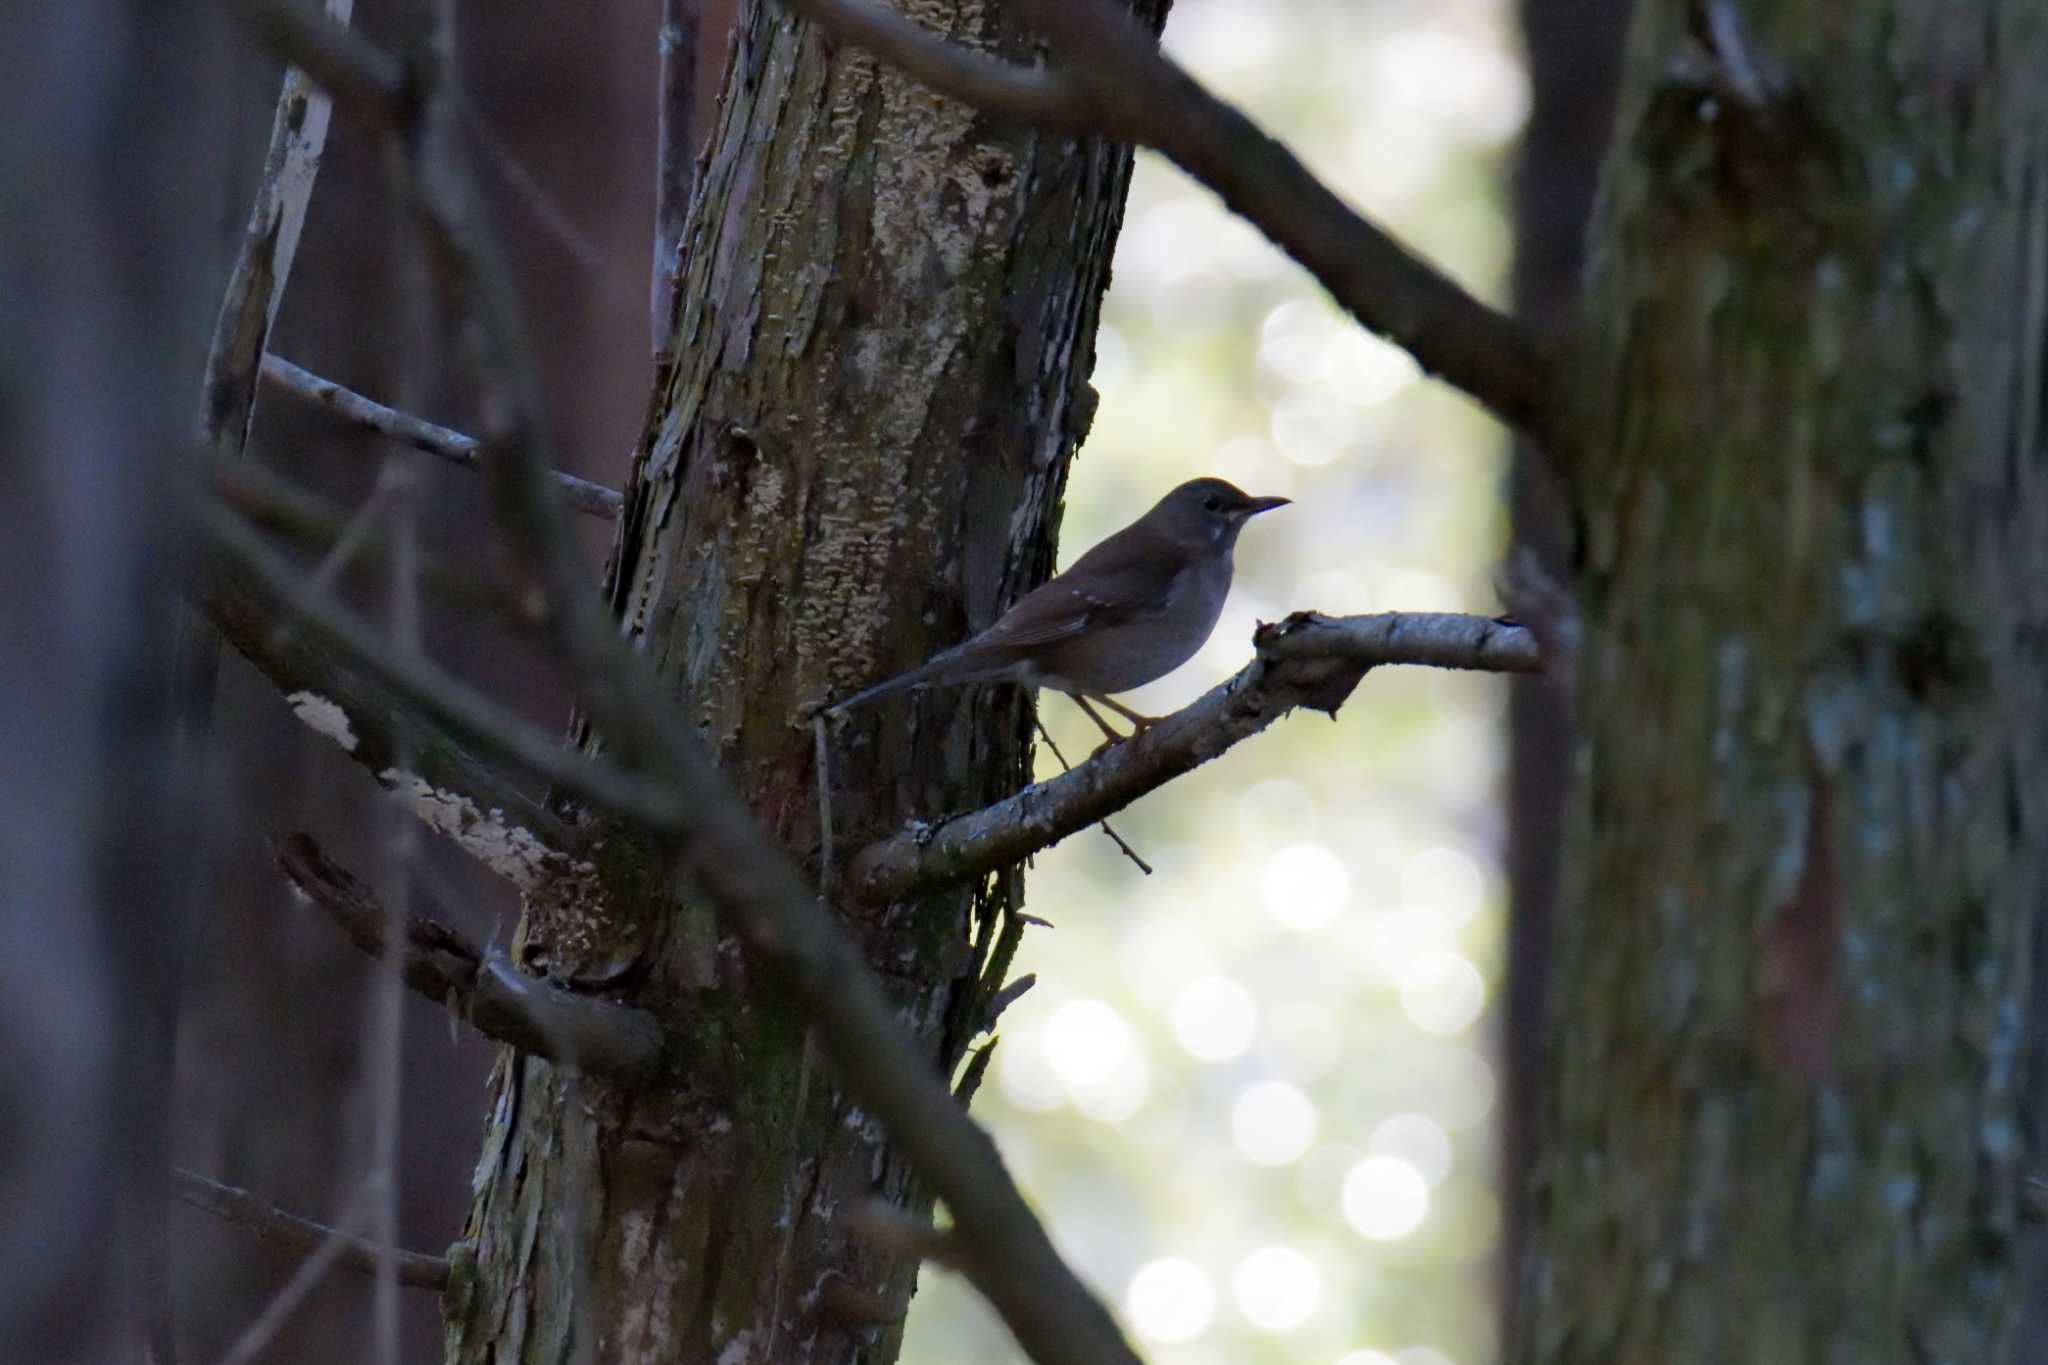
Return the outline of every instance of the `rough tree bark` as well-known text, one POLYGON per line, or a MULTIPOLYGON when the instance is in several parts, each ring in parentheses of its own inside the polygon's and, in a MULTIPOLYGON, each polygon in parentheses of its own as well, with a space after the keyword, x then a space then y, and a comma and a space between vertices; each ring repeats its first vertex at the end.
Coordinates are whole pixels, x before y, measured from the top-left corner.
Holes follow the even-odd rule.
POLYGON ((2042 105, 2048 29, 2040 6, 1647 0, 1633 30, 1586 320, 1575 504, 1587 646, 1579 672, 1580 774, 1558 930, 1547 1132, 1525 1306, 1525 1359, 1544 1362, 1991 1361, 2001 1358, 2015 1312, 2014 1207, 2032 920, 2042 892, 2048 761, 2041 583, 2048 547, 2040 394, 2048 259, 2048 125, 2042 105))
MULTIPOLYGON (((731 71, 689 225, 673 367, 661 377, 614 550, 609 590, 626 629, 766 822, 815 873, 823 873, 812 740, 801 709, 958 640, 1050 569, 1057 495, 1094 401, 1084 381, 1131 160, 1126 150, 1017 130, 925 92, 853 49, 830 50, 776 6, 749 5, 740 16, 731 71)), ((654 1086, 626 1089, 508 1056, 501 1062, 471 1220, 448 1301, 451 1360, 886 1361, 895 1356, 916 1263, 863 1240, 851 1217, 876 1195, 922 1212, 929 1203, 870 1118, 844 1104, 795 1023, 748 983, 745 966, 704 905, 671 901, 657 856, 628 835, 604 829, 586 893, 529 907, 518 951, 558 979, 657 1009, 694 1043, 654 1086)), ((906 819, 990 802, 1026 778, 1028 720, 1021 697, 999 690, 940 692, 858 714, 832 736, 832 799, 837 847, 853 851, 906 819)), ((1019 876, 888 907, 852 925, 940 1069, 958 1067, 1016 938, 1019 876)), ((927 5, 923 18, 972 44, 1019 52, 1020 41, 987 6, 927 5)))

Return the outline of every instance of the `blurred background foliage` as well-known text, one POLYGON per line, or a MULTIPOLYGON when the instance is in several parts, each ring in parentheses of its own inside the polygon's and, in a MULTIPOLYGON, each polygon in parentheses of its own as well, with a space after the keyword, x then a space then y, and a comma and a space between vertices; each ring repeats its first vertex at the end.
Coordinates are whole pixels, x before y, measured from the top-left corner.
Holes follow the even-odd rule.
MULTIPOLYGON (((1016 967, 1039 983, 1008 1010, 978 1111, 1059 1240, 1156 1362, 1479 1365, 1493 1357, 1495 1049, 1489 1025, 1502 952, 1502 679, 1411 668, 1369 675, 1335 723, 1306 712, 1144 801, 1113 822, 1158 872, 1145 878, 1098 831, 1037 859, 1028 907, 1056 927, 1029 931, 1016 967)), ((1187 702, 1248 662, 1253 624, 1291 611, 1499 610, 1490 577, 1507 534, 1500 493, 1506 443, 1491 419, 1357 327, 1289 259, 1156 155, 1140 155, 1093 373, 1102 406, 1072 476, 1062 537, 1063 565, 1182 479, 1212 473, 1296 504, 1252 523, 1239 544, 1235 592, 1211 644, 1184 669, 1125 699, 1155 715, 1187 702)), ((1199 77, 1293 147, 1317 173, 1484 297, 1503 300, 1510 244, 1502 170, 1529 103, 1512 7, 1494 0, 1176 0, 1165 42, 1199 77)), ((953 1275, 925 1274, 903 1359, 915 1365, 1022 1360, 1000 1324, 953 1275)), ((1086 754, 1099 737, 1062 698, 1042 697, 1041 714, 1070 758, 1086 754)))

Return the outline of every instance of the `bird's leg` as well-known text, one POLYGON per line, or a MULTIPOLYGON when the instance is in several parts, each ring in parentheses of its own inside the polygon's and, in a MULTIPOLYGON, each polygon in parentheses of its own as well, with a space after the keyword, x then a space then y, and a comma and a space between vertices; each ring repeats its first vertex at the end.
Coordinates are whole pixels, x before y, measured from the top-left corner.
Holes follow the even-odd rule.
POLYGON ((1132 723, 1134 729, 1133 733, 1140 733, 1157 723, 1160 718, 1146 716, 1128 707, 1106 695, 1099 695, 1095 698, 1132 723))
POLYGON ((1086 697, 1079 693, 1068 693, 1074 701, 1102 731, 1106 737, 1105 742, 1095 750, 1091 757, 1098 755, 1115 744, 1121 742, 1125 737, 1114 729, 1089 703, 1086 697))

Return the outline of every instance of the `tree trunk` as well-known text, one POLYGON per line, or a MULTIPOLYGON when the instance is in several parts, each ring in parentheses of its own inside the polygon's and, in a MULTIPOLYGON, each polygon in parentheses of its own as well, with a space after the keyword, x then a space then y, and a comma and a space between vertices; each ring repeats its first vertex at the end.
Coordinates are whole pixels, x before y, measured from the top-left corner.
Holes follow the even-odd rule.
MULTIPOLYGON (((1570 681, 1555 669, 1543 681, 1509 689, 1506 870, 1510 905, 1505 944, 1505 982, 1498 1012, 1504 1088, 1499 1117, 1499 1177, 1503 1214, 1498 1253, 1501 1324, 1517 1322, 1521 1279, 1515 1272, 1529 1237, 1528 1178, 1535 1167, 1548 1007, 1546 994, 1572 743, 1570 681)), ((1609 139, 1630 0, 1523 0, 1520 8, 1530 84, 1530 107, 1514 174, 1514 300, 1518 314, 1550 329, 1576 305, 1584 272, 1586 227, 1603 152, 1609 139)), ((1508 495, 1513 541, 1511 565, 1532 559, 1548 581, 1569 581, 1569 522, 1553 469, 1535 441, 1520 437, 1514 445, 1508 495)))
MULTIPOLYGON (((812 739, 799 711, 955 643, 1047 573, 1066 464, 1093 408, 1084 379, 1130 167, 1127 151, 1017 131, 932 96, 851 49, 830 51, 776 6, 743 11, 727 86, 689 226, 675 368, 663 377, 631 483, 610 579, 621 621, 762 818, 814 874, 824 874, 812 739)), ((872 1119, 843 1102, 796 1020, 750 985, 746 964, 705 905, 675 894, 657 857, 620 831, 603 831, 593 890, 570 904, 530 904, 517 947, 530 967, 655 1008, 693 1040, 691 1055, 646 1089, 575 1079, 536 1060, 503 1059, 460 1272, 448 1300, 451 1360, 886 1361, 895 1358, 916 1264, 862 1238, 855 1219, 872 1198, 930 1207, 872 1119)), ((1027 776, 1028 710, 1013 688, 942 691, 882 702, 833 727, 831 801, 839 860, 902 823, 1004 796, 1027 776)), ((957 1068, 1016 939, 1019 874, 849 921, 940 1069, 957 1068)), ((976 45, 1022 50, 988 8, 962 4, 926 17, 976 45)))
POLYGON ((1558 931, 1548 1126, 1525 1308, 1525 1358, 1548 1362, 1997 1361, 2016 1308, 2014 1213, 2032 920, 2042 892, 2048 727, 2041 594, 2048 558, 2040 400, 2048 253, 2048 129, 2039 74, 2048 55, 2040 6, 1645 2, 1632 35, 1578 373, 1590 392, 1574 456, 1585 647, 1579 670, 1580 775, 1558 931))

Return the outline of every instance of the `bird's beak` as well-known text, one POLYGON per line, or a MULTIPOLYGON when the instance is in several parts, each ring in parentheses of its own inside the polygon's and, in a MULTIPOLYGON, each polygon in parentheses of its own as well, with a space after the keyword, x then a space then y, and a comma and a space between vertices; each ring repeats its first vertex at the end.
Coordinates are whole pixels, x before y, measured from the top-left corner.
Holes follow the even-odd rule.
POLYGON ((1247 518, 1292 503, 1290 498, 1273 496, 1252 498, 1246 504, 1243 516, 1247 518))

